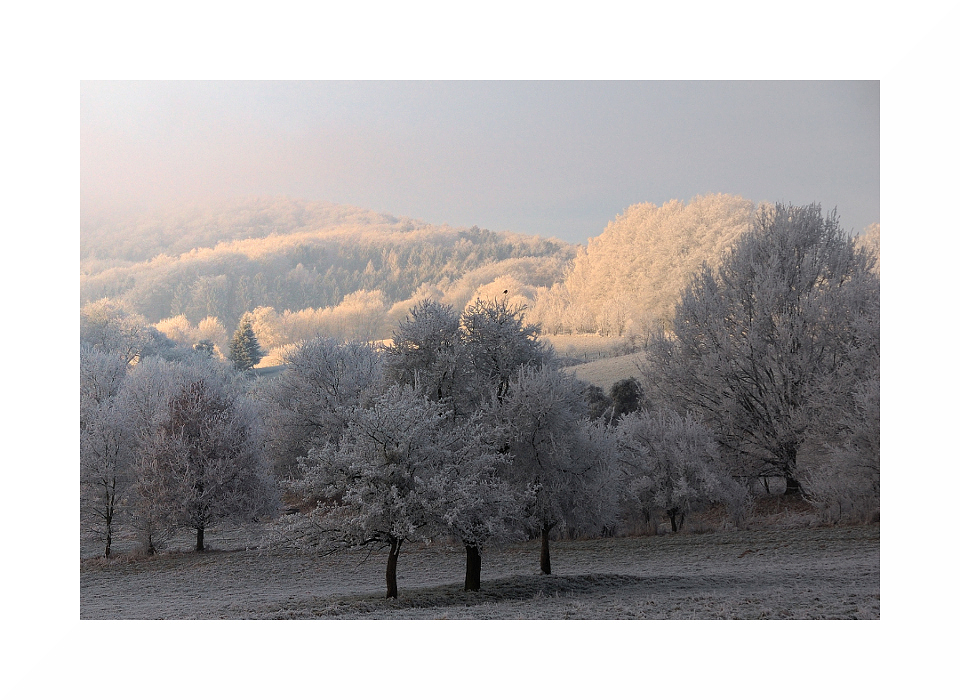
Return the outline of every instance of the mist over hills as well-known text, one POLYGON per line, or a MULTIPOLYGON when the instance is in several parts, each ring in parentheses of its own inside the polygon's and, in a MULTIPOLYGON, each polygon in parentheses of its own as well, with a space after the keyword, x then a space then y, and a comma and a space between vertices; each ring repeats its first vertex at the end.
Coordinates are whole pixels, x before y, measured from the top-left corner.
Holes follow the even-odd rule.
POLYGON ((480 286, 506 276, 532 288, 555 284, 576 252, 576 246, 559 240, 478 229, 456 229, 346 206, 286 199, 252 199, 221 206, 178 211, 112 215, 101 213, 84 217, 81 222, 81 305, 104 298, 115 299, 153 323, 182 316, 193 325, 212 317, 231 329, 244 313, 267 307, 282 315, 308 311, 313 313, 344 306, 367 319, 362 330, 340 322, 336 330, 346 335, 375 332, 398 302, 406 302, 403 312, 418 298, 431 297, 462 307, 480 286))
MULTIPOLYGON (((759 205, 736 195, 707 194, 687 202, 639 203, 626 209, 584 247, 549 238, 475 228, 458 229, 343 205, 278 198, 252 198, 182 210, 116 213, 85 213, 81 218, 80 305, 106 298, 119 302, 180 343, 211 339, 222 349, 243 314, 253 313, 256 333, 266 348, 277 348, 319 333, 363 339, 384 338, 415 302, 429 297, 460 309, 479 296, 506 294, 510 303, 526 305, 529 320, 541 323, 546 334, 593 333, 609 336, 642 336, 655 325, 668 324, 681 290, 703 263, 713 266, 750 225, 759 205)), ((879 225, 863 237, 879 249, 879 225)))
POLYGON ((158 207, 146 210, 97 210, 81 212, 80 254, 82 270, 146 261, 158 255, 178 256, 195 248, 211 248, 222 242, 261 238, 303 232, 374 229, 380 231, 409 231, 430 227, 426 223, 405 217, 396 217, 352 206, 279 197, 273 198, 250 197, 224 202, 173 208, 158 207))

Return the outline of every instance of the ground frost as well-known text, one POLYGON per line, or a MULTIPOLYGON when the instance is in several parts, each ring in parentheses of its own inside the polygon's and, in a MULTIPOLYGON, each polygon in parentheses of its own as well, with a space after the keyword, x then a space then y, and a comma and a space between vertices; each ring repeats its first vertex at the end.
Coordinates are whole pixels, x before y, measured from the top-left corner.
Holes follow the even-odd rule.
POLYGON ((256 551, 234 531, 219 541, 215 532, 209 539, 214 551, 170 553, 155 557, 112 562, 81 561, 80 617, 84 619, 841 619, 880 619, 879 526, 742 531, 552 542, 553 574, 545 577, 538 572, 538 541, 485 551, 481 592, 462 591, 464 556, 461 548, 449 545, 409 546, 399 557, 399 600, 384 599, 385 554, 346 553, 327 558, 256 551))

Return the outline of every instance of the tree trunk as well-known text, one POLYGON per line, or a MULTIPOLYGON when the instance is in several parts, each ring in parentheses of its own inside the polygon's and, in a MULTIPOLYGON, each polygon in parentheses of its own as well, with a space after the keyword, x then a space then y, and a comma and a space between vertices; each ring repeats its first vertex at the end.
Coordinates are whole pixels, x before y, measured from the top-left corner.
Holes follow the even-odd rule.
POLYGON ((685 516, 685 514, 676 509, 672 509, 668 512, 671 522, 672 532, 676 533, 682 528, 685 516))
POLYGON ((540 567, 543 574, 551 575, 551 568, 549 544, 549 534, 554 524, 542 526, 541 531, 540 567))
POLYGON ((786 447, 786 453, 784 461, 784 469, 783 471, 786 482, 785 496, 796 495, 802 493, 802 488, 799 481, 795 478, 797 449, 797 445, 791 444, 786 447))
POLYGON ((105 552, 104 557, 109 558, 111 552, 112 536, 112 519, 109 514, 106 519, 106 533, 105 552))
POLYGON ((197 530, 196 548, 195 551, 200 552, 204 552, 204 527, 198 527, 197 530))
POLYGON ((796 495, 802 493, 802 488, 800 483, 792 474, 788 473, 785 475, 786 481, 786 486, 785 495, 796 495))
POLYGON ((464 591, 480 591, 481 557, 479 546, 473 545, 465 545, 467 558, 466 567, 465 586, 464 591))
POLYGON ((386 597, 395 599, 398 597, 397 576, 397 565, 402 539, 391 539, 386 572, 386 580, 387 592, 386 597))

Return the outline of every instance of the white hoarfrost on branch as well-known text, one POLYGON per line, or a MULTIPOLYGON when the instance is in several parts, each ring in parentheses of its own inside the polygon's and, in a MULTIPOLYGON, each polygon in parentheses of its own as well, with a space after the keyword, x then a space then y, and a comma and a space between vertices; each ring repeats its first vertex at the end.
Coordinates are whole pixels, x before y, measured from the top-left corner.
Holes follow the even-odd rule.
POLYGON ((286 368, 275 380, 261 386, 261 397, 265 415, 268 448, 276 473, 283 478, 296 478, 299 474, 298 458, 305 457, 311 447, 322 445, 327 442, 338 443, 352 409, 368 405, 382 390, 383 371, 381 354, 369 344, 318 337, 298 344, 284 356, 286 368))
POLYGON ((150 358, 139 364, 131 374, 125 399, 130 407, 128 414, 137 427, 137 508, 150 550, 153 533, 173 527, 187 527, 196 531, 196 549, 203 552, 205 531, 211 526, 224 520, 239 522, 272 515, 277 507, 276 488, 263 457, 263 442, 256 405, 244 395, 242 386, 226 367, 213 361, 199 358, 191 362, 171 363, 150 358))
POLYGON ((874 257, 859 247, 840 229, 836 213, 823 217, 818 204, 802 207, 780 205, 759 210, 755 226, 736 243, 716 270, 704 266, 684 293, 675 315, 672 332, 660 331, 649 343, 647 386, 656 391, 659 404, 697 413, 713 430, 731 462, 736 462, 744 476, 776 475, 786 477, 788 491, 801 491, 797 468, 797 454, 807 435, 840 406, 826 407, 818 397, 824 387, 855 378, 857 373, 847 371, 858 347, 871 340, 879 324, 879 279, 873 271, 874 257))
POLYGON ((438 536, 455 535, 468 546, 480 547, 488 539, 509 535, 512 514, 517 508, 511 491, 497 479, 497 466, 507 458, 495 452, 474 420, 453 424, 448 408, 415 393, 411 387, 392 386, 368 407, 354 407, 339 442, 312 448, 302 462, 303 477, 298 487, 307 493, 320 494, 311 511, 282 518, 276 542, 326 554, 340 549, 372 546, 389 549, 386 574, 387 597, 397 597, 396 569, 401 546, 405 541, 427 541, 438 536))
POLYGON ((686 515, 714 503, 724 502, 734 511, 746 499, 746 490, 729 476, 721 462, 717 444, 709 430, 690 415, 682 416, 668 409, 655 412, 643 411, 626 415, 616 429, 621 463, 625 475, 624 496, 628 506, 634 506, 646 519, 661 514, 668 516, 674 533, 682 528, 686 515))

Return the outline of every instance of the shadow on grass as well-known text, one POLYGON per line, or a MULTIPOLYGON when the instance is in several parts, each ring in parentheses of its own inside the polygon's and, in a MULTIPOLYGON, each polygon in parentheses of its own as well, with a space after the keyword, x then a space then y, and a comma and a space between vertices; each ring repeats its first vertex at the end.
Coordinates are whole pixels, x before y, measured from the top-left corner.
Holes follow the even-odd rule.
POLYGON ((548 598, 562 598, 613 591, 640 584, 643 579, 638 576, 607 574, 589 574, 574 576, 514 576, 482 582, 480 592, 465 592, 461 584, 455 584, 400 590, 398 600, 387 600, 381 593, 318 599, 297 610, 288 609, 276 610, 277 616, 285 618, 296 617, 351 617, 384 611, 406 609, 442 609, 448 607, 468 607, 506 602, 527 601, 548 598))

